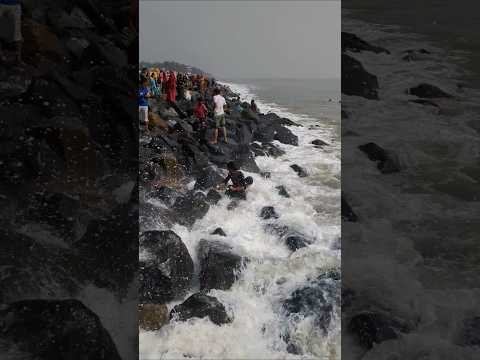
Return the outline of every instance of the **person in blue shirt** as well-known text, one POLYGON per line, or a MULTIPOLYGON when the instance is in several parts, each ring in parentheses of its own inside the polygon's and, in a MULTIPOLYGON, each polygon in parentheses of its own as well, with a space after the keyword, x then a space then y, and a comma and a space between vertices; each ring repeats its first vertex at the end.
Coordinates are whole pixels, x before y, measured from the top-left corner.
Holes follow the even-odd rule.
POLYGON ((139 117, 140 123, 145 126, 145 128, 148 132, 148 97, 150 97, 150 91, 148 85, 149 85, 148 80, 144 79, 140 84, 138 92, 139 117))
MULTIPOLYGON (((19 0, 0 0, 0 41, 4 42, 7 45, 13 46, 15 57, 15 61, 19 63, 22 61, 21 50, 22 35, 21 34, 21 6, 19 0)), ((2 60, 6 61, 2 53, 2 60)))

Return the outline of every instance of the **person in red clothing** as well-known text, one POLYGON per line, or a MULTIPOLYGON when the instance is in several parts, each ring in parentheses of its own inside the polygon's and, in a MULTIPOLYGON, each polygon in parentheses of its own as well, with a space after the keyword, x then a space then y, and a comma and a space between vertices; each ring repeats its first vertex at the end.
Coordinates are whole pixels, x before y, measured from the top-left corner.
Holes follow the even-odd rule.
POLYGON ((176 89, 177 83, 176 76, 174 71, 171 71, 167 81, 166 83, 166 87, 167 99, 166 97, 167 102, 175 102, 176 100, 176 94, 177 90, 176 89))
POLYGON ((206 106, 203 101, 203 97, 198 97, 196 105, 194 111, 194 115, 197 120, 195 123, 195 129, 198 135, 198 139, 201 144, 207 144, 206 136, 207 128, 208 128, 207 119, 208 110, 206 106))

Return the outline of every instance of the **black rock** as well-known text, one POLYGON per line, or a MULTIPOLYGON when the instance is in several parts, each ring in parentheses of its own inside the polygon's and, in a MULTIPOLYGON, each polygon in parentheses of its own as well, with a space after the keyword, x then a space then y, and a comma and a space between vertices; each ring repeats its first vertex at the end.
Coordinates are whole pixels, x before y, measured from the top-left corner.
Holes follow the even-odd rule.
POLYGON ((298 175, 300 177, 307 177, 308 175, 305 170, 298 165, 296 164, 294 164, 290 166, 298 175))
POLYGON ((363 312, 352 317, 348 326, 348 331, 354 335, 358 343, 363 347, 370 350, 374 344, 377 344, 387 340, 397 338, 401 332, 408 332, 409 328, 404 322, 396 319, 394 319, 387 315, 379 312, 363 312))
POLYGON ((151 193, 150 191, 150 196, 151 196, 164 202, 169 205, 173 205, 174 202, 177 197, 181 196, 181 193, 173 189, 169 188, 165 186, 161 186, 157 188, 155 188, 151 193))
POLYGON ((193 276, 194 266, 193 261, 185 245, 179 236, 170 230, 167 231, 148 231, 141 234, 140 239, 140 245, 155 257, 146 264, 143 271, 143 278, 148 284, 160 280, 156 278, 151 279, 153 275, 157 274, 162 280, 153 291, 157 297, 156 299, 150 299, 152 291, 152 287, 141 283, 140 301, 146 303, 155 300, 159 303, 163 303, 172 299, 180 296, 188 289, 193 276), (160 301, 159 297, 165 294, 165 300, 160 301))
POLYGON ((272 206, 266 206, 261 209, 260 217, 265 220, 272 219, 272 218, 277 219, 279 218, 279 216, 275 211, 274 207, 272 206))
POLYGON ((388 50, 384 48, 372 45, 368 43, 354 34, 346 32, 342 32, 341 35, 342 52, 349 50, 354 52, 367 51, 371 51, 377 53, 382 53, 391 54, 388 50))
POLYGON ((221 183, 224 179, 222 175, 212 166, 210 166, 200 170, 197 176, 197 180, 194 187, 195 190, 201 189, 205 190, 215 186, 221 183))
POLYGON ((480 346, 480 317, 477 316, 473 318, 466 321, 464 328, 462 332, 462 337, 459 343, 464 346, 480 346))
POLYGON ((285 238, 285 243, 287 246, 291 251, 295 251, 301 248, 306 247, 308 246, 309 242, 302 235, 298 234, 292 234, 294 235, 290 235, 285 238))
POLYGON ((396 158, 393 154, 385 150, 376 144, 374 143, 367 143, 358 147, 361 151, 365 153, 371 161, 377 161, 377 167, 383 174, 387 174, 394 173, 400 171, 400 167, 396 158))
POLYGON ((158 267, 158 265, 154 263, 139 262, 139 288, 138 292, 139 296, 139 301, 142 303, 148 303, 159 304, 169 302, 177 297, 173 289, 175 285, 162 269, 158 267))
POLYGON ((439 107, 439 105, 434 102, 430 100, 421 99, 417 99, 415 100, 409 100, 409 102, 416 103, 422 105, 434 107, 439 107))
POLYGON ((316 139, 311 142, 312 144, 317 146, 319 147, 328 146, 329 144, 323 141, 324 140, 316 139))
POLYGON ((288 299, 283 302, 283 307, 288 317, 293 314, 297 314, 303 317, 313 317, 315 325, 326 335, 332 319, 334 307, 340 307, 340 272, 333 270, 319 276, 307 286, 296 290, 290 295, 288 299))
POLYGON ((268 179, 272 178, 271 177, 271 173, 269 172, 261 172, 260 174, 263 178, 268 179))
POLYGON ((291 132, 288 128, 282 126, 279 126, 275 127, 273 140, 276 140, 284 144, 298 146, 298 137, 291 132))
POLYGON ((355 214, 350 206, 343 196, 341 196, 341 216, 343 221, 354 222, 356 222, 358 219, 357 215, 355 214))
POLYGON ((439 88, 433 85, 425 83, 423 83, 419 85, 408 90, 408 93, 422 98, 451 98, 452 96, 439 88))
POLYGON ((270 156, 276 158, 285 154, 285 152, 274 145, 269 143, 262 143, 264 144, 260 145, 257 143, 253 143, 251 146, 252 151, 254 152, 255 156, 270 156))
POLYGON ((278 194, 286 198, 290 198, 290 196, 286 189, 283 185, 280 185, 275 188, 278 190, 278 194))
POLYGON ((175 221, 182 225, 187 226, 192 226, 196 220, 203 218, 208 211, 210 206, 206 201, 206 197, 202 194, 204 196, 198 195, 202 193, 199 193, 190 192, 185 195, 177 198, 172 208, 175 221))
POLYGON ((223 237, 227 236, 226 234, 221 227, 216 228, 211 234, 214 235, 225 236, 223 237))
POLYGON ((199 244, 198 253, 198 257, 200 261, 200 285, 202 290, 217 289, 226 290, 230 288, 236 279, 237 275, 241 268, 242 264, 242 257, 232 252, 232 248, 224 243, 216 241, 210 241, 202 239, 199 244))
POLYGON ((31 354, 37 359, 53 360, 68 359, 76 360, 91 359, 104 359, 121 360, 115 345, 109 334, 100 321, 99 317, 78 300, 35 300, 25 300, 9 304, 5 309, 0 311, 0 318, 5 319, 0 324, 0 331, 2 335, 2 342, 11 342, 22 352, 31 354))
POLYGON ((359 61, 345 54, 342 54, 342 80, 341 84, 342 92, 347 95, 352 95, 364 97, 368 99, 378 99, 378 82, 377 77, 367 72, 359 61))
POLYGON ((218 203, 222 197, 220 193, 217 191, 211 188, 207 194, 206 200, 210 205, 214 205, 218 203))
POLYGON ((181 304, 178 305, 173 308, 170 314, 170 319, 175 318, 181 321, 185 321, 191 318, 201 318, 208 317, 211 321, 217 325, 229 323, 233 320, 227 314, 224 306, 214 297, 206 295, 202 293, 196 293, 191 296, 181 304))

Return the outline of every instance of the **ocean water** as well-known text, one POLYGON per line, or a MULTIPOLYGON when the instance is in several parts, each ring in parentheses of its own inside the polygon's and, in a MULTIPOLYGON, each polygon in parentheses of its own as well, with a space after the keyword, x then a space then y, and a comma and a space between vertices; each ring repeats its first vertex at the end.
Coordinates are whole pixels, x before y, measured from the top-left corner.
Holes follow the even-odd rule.
MULTIPOLYGON (((357 293, 360 308, 386 309, 391 316, 405 320, 413 328, 408 333, 377 345, 369 351, 361 350, 346 333, 342 338, 343 359, 479 359, 479 347, 461 346, 463 328, 466 321, 480 315, 478 308, 480 297, 479 264, 480 244, 478 240, 480 202, 480 173, 478 159, 480 152, 478 117, 480 93, 475 84, 479 77, 472 64, 468 49, 458 47, 439 32, 434 35, 435 24, 429 23, 430 15, 420 19, 415 9, 431 4, 437 22, 445 31, 449 8, 453 18, 464 1, 452 2, 430 1, 402 9, 392 1, 392 9, 385 10, 385 20, 379 20, 380 7, 373 1, 364 6, 357 2, 358 8, 342 11, 342 30, 354 33, 369 42, 390 49, 391 55, 366 52, 350 54, 362 62, 366 70, 376 75, 379 82, 379 101, 373 101, 354 96, 342 96, 342 108, 349 116, 342 121, 342 177, 342 189, 360 218, 358 223, 345 225, 343 248, 343 284, 357 293), (368 142, 374 142, 396 154, 402 168, 400 173, 383 176, 357 147, 368 142), (433 84, 452 94, 454 98, 434 100, 439 108, 407 102, 415 98, 404 91, 423 82, 433 84), (431 52, 413 61, 403 61, 404 50, 424 48, 431 52), (458 86, 467 82, 469 86, 458 86)), ((452 30, 448 37, 457 37, 471 27, 478 17, 476 13, 465 16, 465 23, 452 30)), ((355 312, 356 308, 346 308, 341 317, 346 319, 355 312)))
MULTIPOLYGON (((231 244, 237 253, 247 256, 250 261, 232 288, 226 291, 211 290, 210 294, 218 298, 234 318, 231 324, 217 326, 206 319, 191 319, 186 322, 172 322, 157 331, 140 331, 139 348, 140 359, 176 359, 180 358, 213 359, 294 359, 299 358, 340 359, 340 308, 333 303, 332 319, 325 335, 313 322, 313 317, 287 317, 281 306, 293 291, 309 284, 310 280, 329 269, 340 269, 340 156, 339 125, 340 113, 338 83, 333 89, 325 88, 325 92, 314 91, 327 85, 308 84, 307 89, 295 84, 297 91, 286 89, 284 80, 263 85, 259 82, 223 82, 247 101, 254 97, 261 112, 273 111, 304 126, 290 128, 299 138, 299 147, 276 143, 287 153, 279 158, 257 157, 256 161, 261 170, 271 172, 271 179, 266 179, 256 174, 246 173, 254 178, 254 184, 248 194, 248 199, 231 211, 227 211, 228 199, 223 199, 189 229, 176 224, 171 228, 182 238, 194 260, 197 272, 196 246, 202 238, 210 238, 231 244), (276 221, 305 234, 314 241, 311 245, 292 253, 273 235, 264 231, 265 221, 259 218, 261 207, 272 205, 281 217, 276 221), (290 354, 282 337, 288 330, 291 340, 302 350, 302 355, 290 354), (303 167, 311 176, 300 179, 289 167, 295 163, 303 167), (208 235, 219 225, 228 233, 226 238, 208 235), (280 196, 274 188, 283 184, 291 196, 287 199, 280 196), (319 138, 330 144, 323 149, 316 148, 309 142, 319 138)), ((166 229, 160 218, 150 228, 166 229)), ((168 304, 169 310, 180 301, 168 304)), ((143 250, 140 256, 149 256, 143 250)), ((188 186, 193 187, 193 180, 188 186)))

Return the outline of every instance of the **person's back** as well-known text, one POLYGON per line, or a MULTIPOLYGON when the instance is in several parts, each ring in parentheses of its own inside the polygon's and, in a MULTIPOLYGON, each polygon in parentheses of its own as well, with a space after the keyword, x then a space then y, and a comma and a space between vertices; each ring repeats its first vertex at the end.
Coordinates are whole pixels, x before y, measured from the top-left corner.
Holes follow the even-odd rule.
POLYGON ((213 96, 214 108, 214 114, 217 115, 223 115, 225 114, 224 109, 225 104, 226 106, 226 101, 224 97, 220 94, 217 94, 213 96))

